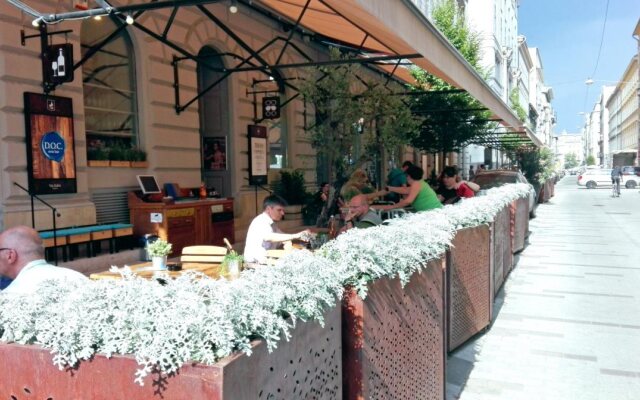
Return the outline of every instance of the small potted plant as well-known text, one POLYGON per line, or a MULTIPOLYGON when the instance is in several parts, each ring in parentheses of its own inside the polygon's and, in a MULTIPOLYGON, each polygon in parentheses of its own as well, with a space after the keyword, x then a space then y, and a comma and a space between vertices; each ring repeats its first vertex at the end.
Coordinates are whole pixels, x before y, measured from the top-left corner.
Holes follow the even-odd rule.
POLYGON ((234 250, 230 250, 225 256, 222 263, 222 274, 227 274, 232 277, 237 277, 240 273, 243 262, 243 256, 239 254, 234 250))
POLYGON ((154 269, 165 269, 166 267, 167 256, 171 253, 173 245, 162 239, 158 239, 151 243, 147 245, 147 250, 149 255, 152 259, 154 269))

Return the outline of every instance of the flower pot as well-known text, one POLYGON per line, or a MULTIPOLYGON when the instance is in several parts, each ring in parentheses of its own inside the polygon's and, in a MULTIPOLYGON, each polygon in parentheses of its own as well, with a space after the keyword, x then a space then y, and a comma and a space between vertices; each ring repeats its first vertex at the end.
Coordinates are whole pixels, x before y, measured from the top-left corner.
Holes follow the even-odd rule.
POLYGON ((233 261, 228 261, 227 265, 228 273, 230 276, 235 277, 239 276, 240 272, 240 262, 237 260, 231 260, 233 261))
POLYGON ((154 269, 158 269, 162 270, 166 269, 167 256, 153 256, 152 259, 152 264, 154 269))
POLYGON ((127 168, 131 166, 131 162, 129 161, 119 161, 111 160, 110 162, 110 166, 113 167, 122 167, 127 168))
POLYGON ((131 161, 131 167, 134 168, 147 168, 149 164, 148 165, 148 161, 131 161))
POLYGON ((107 160, 88 160, 87 162, 89 167, 109 167, 109 161, 107 160))

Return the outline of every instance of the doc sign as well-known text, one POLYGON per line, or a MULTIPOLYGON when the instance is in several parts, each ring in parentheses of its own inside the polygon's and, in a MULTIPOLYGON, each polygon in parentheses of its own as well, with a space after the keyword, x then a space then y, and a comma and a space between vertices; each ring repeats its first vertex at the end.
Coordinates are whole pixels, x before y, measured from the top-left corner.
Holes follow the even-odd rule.
POLYGON ((57 162, 61 162, 64 157, 66 146, 65 142, 61 135, 58 132, 52 131, 43 135, 40 142, 40 147, 43 154, 47 159, 57 162))

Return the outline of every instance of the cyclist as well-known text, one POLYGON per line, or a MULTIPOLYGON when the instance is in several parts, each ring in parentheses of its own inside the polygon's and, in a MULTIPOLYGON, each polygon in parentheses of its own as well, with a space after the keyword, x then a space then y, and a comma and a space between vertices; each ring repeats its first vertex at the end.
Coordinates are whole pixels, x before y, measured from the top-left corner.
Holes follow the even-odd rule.
POLYGON ((620 184, 623 176, 621 167, 617 166, 614 166, 611 172, 611 176, 612 184, 615 188, 614 193, 616 193, 618 197, 619 195, 620 197, 620 184))

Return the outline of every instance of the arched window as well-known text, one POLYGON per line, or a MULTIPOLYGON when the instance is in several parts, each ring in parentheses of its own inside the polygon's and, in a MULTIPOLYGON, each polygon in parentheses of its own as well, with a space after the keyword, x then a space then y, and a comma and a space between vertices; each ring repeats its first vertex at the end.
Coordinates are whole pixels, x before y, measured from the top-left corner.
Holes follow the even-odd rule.
MULTIPOLYGON (((132 44, 127 32, 123 28, 118 36, 98 50, 82 65, 86 134, 88 159, 105 159, 96 156, 115 149, 124 150, 138 146, 137 123, 137 110, 134 55, 132 44)), ((83 57, 117 29, 117 25, 107 17, 100 20, 88 19, 82 22, 81 33, 81 51, 83 57)))

